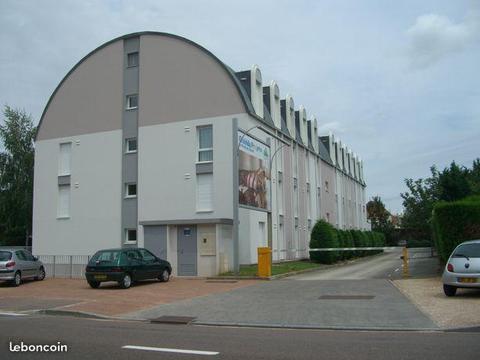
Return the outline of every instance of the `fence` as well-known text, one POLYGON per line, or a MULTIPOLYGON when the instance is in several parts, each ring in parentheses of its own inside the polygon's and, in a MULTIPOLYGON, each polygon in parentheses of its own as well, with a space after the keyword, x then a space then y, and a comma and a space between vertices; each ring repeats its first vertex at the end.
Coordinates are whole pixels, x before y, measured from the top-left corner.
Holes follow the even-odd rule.
POLYGON ((47 277, 68 278, 84 278, 85 268, 89 261, 92 256, 86 255, 38 255, 39 260, 43 263, 45 268, 47 277))

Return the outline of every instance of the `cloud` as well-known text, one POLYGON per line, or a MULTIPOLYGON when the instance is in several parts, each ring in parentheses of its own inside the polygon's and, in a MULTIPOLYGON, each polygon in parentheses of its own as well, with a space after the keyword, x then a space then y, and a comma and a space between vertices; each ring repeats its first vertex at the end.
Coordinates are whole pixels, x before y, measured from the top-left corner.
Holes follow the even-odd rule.
POLYGON ((425 68, 436 63, 450 54, 464 51, 470 45, 480 39, 480 10, 473 10, 468 13, 463 22, 455 23, 445 16, 434 14, 427 14, 418 17, 414 25, 407 30, 407 35, 409 38, 409 45, 408 54, 413 68, 425 68))
POLYGON ((319 134, 327 134, 330 132, 337 134, 345 133, 346 130, 343 124, 337 121, 332 121, 334 122, 328 122, 323 124, 319 126, 318 131, 319 134))

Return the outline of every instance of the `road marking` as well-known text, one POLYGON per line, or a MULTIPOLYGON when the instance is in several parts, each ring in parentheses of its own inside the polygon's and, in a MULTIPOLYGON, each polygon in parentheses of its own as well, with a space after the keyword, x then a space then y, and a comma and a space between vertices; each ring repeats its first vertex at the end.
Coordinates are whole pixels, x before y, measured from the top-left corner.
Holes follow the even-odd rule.
POLYGON ((396 267, 395 272, 397 272, 401 269, 399 268, 397 268, 396 267))
POLYGON ((20 313, 8 312, 0 312, 0 315, 7 316, 28 316, 29 314, 20 313))
POLYGON ((183 349, 163 348, 151 347, 141 346, 127 345, 122 347, 124 349, 140 350, 151 351, 163 352, 178 353, 186 354, 199 355, 217 355, 220 353, 218 352, 211 351, 189 350, 183 349))

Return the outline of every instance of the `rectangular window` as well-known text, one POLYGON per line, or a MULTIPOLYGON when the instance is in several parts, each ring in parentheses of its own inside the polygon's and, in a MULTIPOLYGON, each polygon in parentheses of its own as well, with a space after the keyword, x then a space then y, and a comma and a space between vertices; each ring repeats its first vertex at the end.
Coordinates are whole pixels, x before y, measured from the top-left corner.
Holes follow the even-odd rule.
POLYGON ((197 128, 198 138, 198 162, 209 162, 213 161, 213 130, 211 125, 209 126, 202 126, 197 128))
POLYGON ((70 142, 66 143, 61 143, 60 145, 59 158, 59 174, 60 176, 69 175, 71 174, 71 152, 72 144, 73 143, 70 142))
POLYGON ((135 229, 126 229, 125 234, 125 241, 128 242, 136 242, 137 240, 137 230, 135 229))
POLYGON ((197 211, 212 211, 214 206, 213 203, 213 173, 207 174, 197 174, 197 211))
POLYGON ((137 196, 137 184, 133 183, 130 183, 125 185, 125 197, 128 198, 133 198, 137 196))
POLYGON ((134 94, 135 95, 128 95, 126 99, 126 109, 128 110, 137 109, 138 107, 138 95, 134 94))
POLYGON ((59 185, 58 190, 57 216, 59 218, 69 218, 70 216, 70 185, 59 185))
POLYGON ((135 67, 139 65, 139 53, 137 52, 132 52, 127 55, 127 67, 135 67))
POLYGON ((137 139, 135 138, 129 138, 131 139, 126 139, 126 153, 133 153, 137 152, 137 139))

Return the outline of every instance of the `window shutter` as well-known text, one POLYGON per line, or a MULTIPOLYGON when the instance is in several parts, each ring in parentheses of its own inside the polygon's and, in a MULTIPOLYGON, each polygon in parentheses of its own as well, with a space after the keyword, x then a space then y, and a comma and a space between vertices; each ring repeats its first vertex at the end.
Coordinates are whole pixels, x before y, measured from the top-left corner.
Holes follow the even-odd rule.
POLYGON ((213 210, 213 174, 197 174, 197 210, 213 210))
POLYGON ((70 175, 71 173, 71 143, 63 143, 61 144, 60 144, 59 165, 59 175, 70 175))
POLYGON ((69 217, 70 215, 70 185, 61 185, 60 187, 59 185, 58 200, 58 211, 57 213, 58 217, 69 217))

